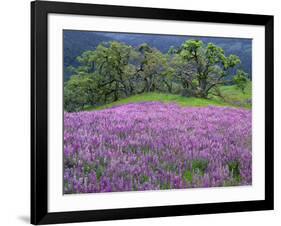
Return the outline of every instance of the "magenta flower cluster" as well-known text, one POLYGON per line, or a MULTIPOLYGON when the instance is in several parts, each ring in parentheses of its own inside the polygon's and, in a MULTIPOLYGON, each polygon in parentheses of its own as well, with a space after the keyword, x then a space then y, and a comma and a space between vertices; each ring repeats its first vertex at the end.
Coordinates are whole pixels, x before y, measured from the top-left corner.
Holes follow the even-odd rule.
POLYGON ((128 104, 104 110, 73 113, 64 113, 64 194, 78 193, 109 192, 172 189, 178 189, 202 187, 250 185, 252 181, 252 161, 251 146, 252 136, 251 127, 252 129, 251 110, 223 107, 181 107, 175 104, 167 104, 155 102, 128 104))

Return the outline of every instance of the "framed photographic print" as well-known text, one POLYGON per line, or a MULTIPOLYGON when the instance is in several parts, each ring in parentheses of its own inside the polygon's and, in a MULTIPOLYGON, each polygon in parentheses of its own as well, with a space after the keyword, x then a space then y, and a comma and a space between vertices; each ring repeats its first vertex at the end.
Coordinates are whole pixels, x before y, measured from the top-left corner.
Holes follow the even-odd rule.
POLYGON ((41 224, 156 217, 246 211, 273 210, 273 16, 165 9, 36 1, 31 3, 31 224, 41 224))

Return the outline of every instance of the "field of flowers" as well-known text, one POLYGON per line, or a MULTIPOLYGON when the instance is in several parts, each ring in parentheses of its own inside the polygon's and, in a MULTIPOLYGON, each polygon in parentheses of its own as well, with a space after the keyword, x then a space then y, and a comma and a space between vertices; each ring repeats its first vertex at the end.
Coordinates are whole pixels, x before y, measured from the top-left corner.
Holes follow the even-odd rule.
POLYGON ((64 194, 81 193, 131 191, 169 189, 224 186, 250 185, 252 181, 252 156, 251 151, 252 129, 251 110, 225 107, 181 107, 175 104, 166 104, 158 102, 148 102, 144 103, 127 104, 103 110, 95 111, 71 113, 64 112, 64 194))

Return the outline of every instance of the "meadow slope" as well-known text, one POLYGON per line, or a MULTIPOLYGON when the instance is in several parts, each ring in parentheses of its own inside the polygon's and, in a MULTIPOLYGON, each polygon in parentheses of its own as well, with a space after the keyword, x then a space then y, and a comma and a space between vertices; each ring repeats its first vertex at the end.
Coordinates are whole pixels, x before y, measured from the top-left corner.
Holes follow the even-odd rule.
MULTIPOLYGON (((134 103, 121 105, 98 111, 88 111, 73 113, 64 112, 64 193, 83 193, 169 189, 203 187, 248 185, 252 183, 251 125, 251 110, 239 108, 222 107, 182 107, 171 102, 181 102, 181 98, 168 95, 165 100, 169 99, 168 103, 154 102, 145 102, 145 94, 138 98, 134 97, 134 101, 141 99, 142 103, 134 103)), ((189 103, 198 106, 203 106, 210 103, 192 99, 189 103)), ((154 98, 160 98, 157 94, 154 98)), ((182 105, 187 103, 182 101, 182 105)))
POLYGON ((230 86, 221 86, 220 91, 223 96, 223 98, 217 96, 211 95, 208 99, 192 97, 186 97, 179 95, 164 93, 150 92, 131 96, 111 103, 96 107, 91 106, 87 106, 84 110, 99 110, 130 103, 147 102, 151 102, 155 101, 165 103, 175 103, 181 106, 187 107, 188 106, 198 107, 213 106, 222 106, 237 107, 241 107, 250 109, 252 104, 251 105, 252 86, 250 81, 246 87, 244 92, 239 91, 234 85, 230 86))

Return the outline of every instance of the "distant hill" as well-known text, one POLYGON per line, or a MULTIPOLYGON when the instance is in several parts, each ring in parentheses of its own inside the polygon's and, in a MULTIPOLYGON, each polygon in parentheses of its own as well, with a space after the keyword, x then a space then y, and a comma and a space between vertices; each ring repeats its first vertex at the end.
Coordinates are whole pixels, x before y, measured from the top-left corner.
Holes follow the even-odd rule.
POLYGON ((75 31, 65 30, 63 34, 64 46, 64 80, 66 80, 70 77, 70 73, 66 69, 69 65, 77 66, 78 62, 76 61, 76 57, 86 50, 94 50, 98 44, 102 42, 106 42, 114 40, 122 42, 135 47, 143 43, 147 43, 152 46, 160 50, 161 52, 166 53, 171 46, 178 47, 185 41, 188 39, 199 39, 207 43, 211 42, 223 48, 226 54, 226 55, 233 54, 238 55, 242 62, 242 67, 251 77, 252 67, 252 42, 250 39, 230 38, 199 37, 189 36, 161 35, 139 34, 120 33, 102 32, 79 31, 75 31))
POLYGON ((64 61, 64 80, 68 79, 70 75, 69 72, 67 72, 66 68, 71 65, 74 66, 78 66, 78 62, 76 60, 77 56, 81 55, 84 51, 89 50, 94 50, 98 44, 104 41, 108 41, 112 40, 111 38, 107 38, 107 37, 101 34, 99 34, 95 32, 86 32, 68 31, 64 31, 63 35, 63 39, 64 61))

